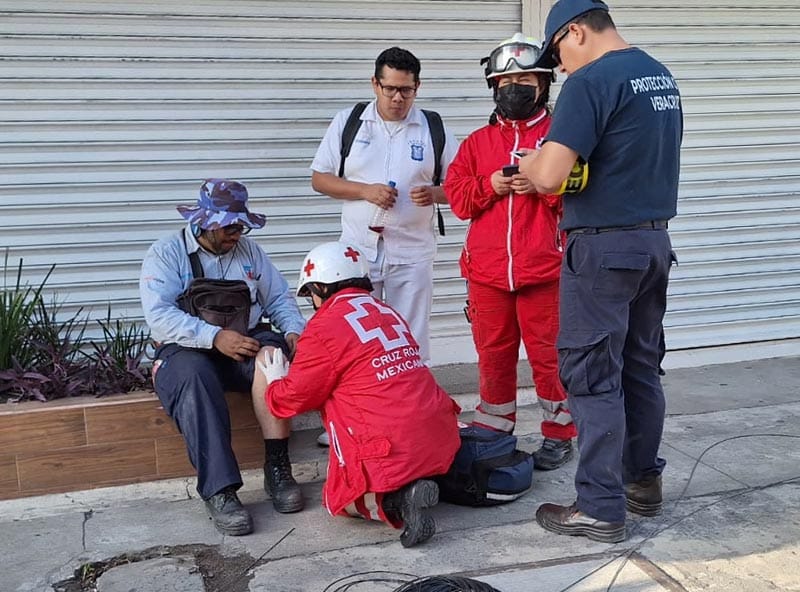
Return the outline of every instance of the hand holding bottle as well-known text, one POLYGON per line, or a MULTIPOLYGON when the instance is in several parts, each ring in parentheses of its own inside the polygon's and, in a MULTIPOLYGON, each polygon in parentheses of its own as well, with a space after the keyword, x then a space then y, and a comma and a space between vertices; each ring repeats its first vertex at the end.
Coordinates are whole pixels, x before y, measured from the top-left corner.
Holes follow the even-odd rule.
POLYGON ((380 208, 389 209, 394 206, 397 196, 397 191, 392 180, 388 184, 376 183, 365 186, 360 197, 365 200, 380 208))
POLYGON ((386 208, 376 204, 374 205, 374 209, 369 227, 370 230, 379 234, 383 232, 389 217, 389 210, 393 205, 397 194, 396 187, 396 183, 393 181, 389 181, 388 186, 392 192, 392 200, 390 205, 386 208))

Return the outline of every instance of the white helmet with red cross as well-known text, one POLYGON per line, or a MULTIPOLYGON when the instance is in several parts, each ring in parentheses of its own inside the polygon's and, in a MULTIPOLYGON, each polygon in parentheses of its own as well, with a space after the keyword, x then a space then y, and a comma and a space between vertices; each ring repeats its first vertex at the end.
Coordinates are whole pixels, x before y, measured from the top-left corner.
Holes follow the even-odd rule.
POLYGON ((553 70, 534 66, 541 54, 541 45, 538 40, 525 36, 521 33, 516 33, 514 36, 499 43, 488 56, 481 60, 481 64, 485 66, 484 72, 490 89, 495 83, 494 79, 504 75, 525 72, 541 72, 553 74, 553 70))
POLYGON ((296 294, 301 297, 310 296, 309 283, 331 284, 348 279, 364 278, 369 276, 369 266, 364 254, 349 244, 338 242, 327 242, 314 247, 305 257, 300 271, 296 294))

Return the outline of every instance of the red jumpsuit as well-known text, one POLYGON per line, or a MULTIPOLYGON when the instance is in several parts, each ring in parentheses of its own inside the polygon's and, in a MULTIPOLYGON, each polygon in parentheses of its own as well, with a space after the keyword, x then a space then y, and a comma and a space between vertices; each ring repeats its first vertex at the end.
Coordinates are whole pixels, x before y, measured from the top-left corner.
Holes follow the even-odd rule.
POLYGON ((567 440, 577 434, 567 405, 566 394, 559 379, 555 343, 558 330, 558 281, 562 257, 561 234, 557 228, 560 206, 559 197, 536 194, 496 195, 491 184, 492 174, 515 160, 509 153, 514 150, 538 148, 550 125, 550 117, 544 109, 535 116, 525 121, 506 120, 498 116, 498 121, 475 131, 462 142, 456 157, 449 167, 444 188, 452 210, 458 218, 470 220, 460 261, 462 275, 468 282, 469 309, 480 377, 480 402, 476 410, 474 423, 500 431, 513 432, 516 418, 516 370, 520 340, 524 343, 544 416, 541 429, 545 438, 567 440))
POLYGON ((271 383, 266 392, 267 407, 278 417, 285 418, 319 408, 330 439, 328 474, 323 491, 323 504, 332 515, 355 513, 371 518, 385 520, 397 528, 401 525, 387 519, 382 510, 380 494, 397 490, 415 480, 447 472, 460 445, 457 417, 460 408, 437 384, 433 375, 420 359, 419 348, 406 323, 391 307, 375 299, 364 289, 344 289, 326 300, 310 321, 298 340, 295 357, 285 378, 271 383))

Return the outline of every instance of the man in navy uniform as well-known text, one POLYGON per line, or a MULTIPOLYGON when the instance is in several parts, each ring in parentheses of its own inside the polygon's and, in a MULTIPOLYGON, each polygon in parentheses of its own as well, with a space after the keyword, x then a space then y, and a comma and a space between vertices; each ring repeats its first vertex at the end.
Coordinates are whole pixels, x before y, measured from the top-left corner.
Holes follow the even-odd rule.
POLYGON ((659 376, 660 344, 669 270, 674 259, 666 222, 676 214, 682 120, 680 93, 669 70, 637 47, 630 46, 617 32, 606 4, 599 0, 558 0, 546 18, 545 46, 536 66, 558 68, 569 75, 558 96, 551 128, 541 149, 520 160, 520 171, 529 177, 540 193, 564 193, 562 229, 569 235, 562 267, 560 297, 559 370, 577 426, 580 457, 575 480, 578 501, 568 506, 542 504, 535 515, 541 527, 558 534, 586 536, 598 541, 615 542, 625 540, 625 509, 648 517, 662 511, 661 474, 666 462, 658 456, 666 407, 659 376), (573 179, 581 177, 588 166, 588 177, 581 192, 573 179))

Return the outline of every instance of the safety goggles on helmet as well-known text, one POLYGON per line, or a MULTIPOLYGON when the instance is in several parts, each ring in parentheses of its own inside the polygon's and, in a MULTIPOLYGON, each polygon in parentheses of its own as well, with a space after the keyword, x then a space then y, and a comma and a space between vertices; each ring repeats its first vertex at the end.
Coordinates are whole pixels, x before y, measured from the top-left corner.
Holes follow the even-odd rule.
POLYGON ((508 74, 522 72, 551 72, 551 70, 543 68, 536 68, 534 65, 541 53, 541 49, 535 44, 518 39, 516 37, 498 46, 486 57, 481 60, 481 64, 485 66, 485 75, 490 88, 492 84, 491 79, 508 74))

